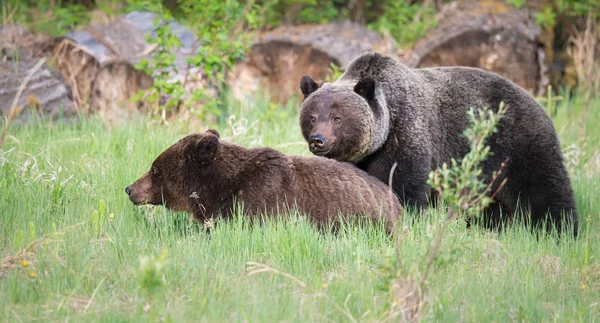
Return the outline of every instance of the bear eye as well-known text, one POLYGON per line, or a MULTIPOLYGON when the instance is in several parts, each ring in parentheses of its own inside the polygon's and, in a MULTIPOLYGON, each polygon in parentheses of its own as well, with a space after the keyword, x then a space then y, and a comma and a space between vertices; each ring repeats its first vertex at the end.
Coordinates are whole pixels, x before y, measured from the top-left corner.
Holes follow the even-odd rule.
POLYGON ((334 122, 337 123, 341 122, 341 118, 339 117, 334 117, 334 122))
POLYGON ((312 123, 316 122, 316 119, 313 115, 312 117, 311 115, 310 120, 312 123))

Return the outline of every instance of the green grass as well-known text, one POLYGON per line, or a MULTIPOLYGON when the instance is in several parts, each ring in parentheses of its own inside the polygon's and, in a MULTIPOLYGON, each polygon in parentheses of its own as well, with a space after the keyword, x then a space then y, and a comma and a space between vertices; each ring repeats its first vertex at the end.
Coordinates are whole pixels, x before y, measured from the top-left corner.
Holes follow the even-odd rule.
MULTIPOLYGON (((271 223, 250 229, 241 218, 216 227, 209 236, 183 214, 170 212, 159 206, 153 209, 133 207, 123 190, 147 170, 154 158, 168 146, 191 131, 185 122, 167 125, 150 125, 142 117, 125 125, 107 126, 97 119, 74 124, 44 122, 12 127, 0 155, 0 249, 2 261, 0 284, 0 318, 3 322, 34 321, 241 321, 262 322, 285 321, 351 321, 384 321, 390 313, 385 306, 399 296, 383 288, 393 282, 378 269, 391 264, 395 244, 374 228, 352 226, 338 235, 319 233, 304 221, 271 223), (253 275, 246 262, 262 263, 281 273, 270 270, 253 275)), ((560 104, 555 121, 571 171, 581 222, 581 239, 574 241, 568 238, 561 243, 546 237, 537 238, 518 225, 499 235, 475 227, 468 233, 463 223, 451 224, 443 238, 439 258, 427 280, 421 317, 425 321, 527 321, 588 322, 600 320, 600 197, 599 184, 600 176, 600 99, 586 103, 576 98, 560 104)), ((254 108, 232 106, 233 122, 224 117, 216 127, 226 139, 247 146, 270 146, 287 153, 310 155, 299 131, 295 104, 285 107, 258 102, 254 108)), ((416 222, 407 222, 400 251, 404 267, 400 277, 419 278, 425 267, 426 252, 437 233, 438 210, 430 210, 430 216, 409 215, 416 222)))

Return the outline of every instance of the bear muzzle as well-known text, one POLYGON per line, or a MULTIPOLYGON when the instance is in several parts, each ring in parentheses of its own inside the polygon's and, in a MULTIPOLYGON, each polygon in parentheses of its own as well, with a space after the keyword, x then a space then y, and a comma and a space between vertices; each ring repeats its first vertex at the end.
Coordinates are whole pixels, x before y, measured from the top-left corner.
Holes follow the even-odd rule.
POLYGON ((326 148, 326 144, 327 142, 326 138, 321 135, 317 134, 318 135, 313 135, 309 137, 309 149, 313 154, 318 155, 324 155, 328 153, 329 149, 326 148))
POLYGON ((149 198, 149 194, 152 184, 152 182, 149 173, 146 173, 139 179, 131 185, 125 188, 125 191, 131 201, 136 205, 142 205, 148 203, 149 198))

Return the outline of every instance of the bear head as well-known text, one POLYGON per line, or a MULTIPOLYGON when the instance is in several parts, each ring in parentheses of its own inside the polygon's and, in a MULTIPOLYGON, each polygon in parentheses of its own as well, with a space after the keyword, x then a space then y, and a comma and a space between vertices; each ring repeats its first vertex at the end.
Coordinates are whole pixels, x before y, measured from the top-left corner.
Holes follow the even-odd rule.
POLYGON ((309 145, 309 150, 316 155, 347 162, 356 163, 381 147, 387 138, 389 127, 389 114, 384 97, 380 92, 374 79, 367 76, 355 82, 351 82, 339 80, 334 83, 325 83, 320 86, 309 76, 305 74, 301 81, 300 87, 304 96, 299 115, 301 129, 303 136, 309 145))
POLYGON ((179 140, 159 155, 153 162, 151 168, 134 183, 125 189, 131 201, 136 205, 150 204, 155 205, 163 205, 172 210, 193 212, 198 198, 206 193, 211 194, 210 184, 215 182, 216 173, 214 170, 217 159, 221 149, 220 135, 216 130, 210 129, 203 133, 191 134, 179 140))

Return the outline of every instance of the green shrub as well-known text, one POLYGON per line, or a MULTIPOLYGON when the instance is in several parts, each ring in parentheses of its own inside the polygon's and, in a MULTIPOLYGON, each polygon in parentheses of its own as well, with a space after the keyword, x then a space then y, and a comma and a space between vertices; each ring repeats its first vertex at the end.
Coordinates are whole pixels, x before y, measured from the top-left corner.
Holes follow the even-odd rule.
MULTIPOLYGON (((157 46, 154 56, 148 60, 141 60, 136 67, 154 75, 154 85, 143 94, 149 103, 157 103, 162 97, 167 97, 165 104, 160 106, 160 109, 170 109, 174 107, 184 107, 191 110, 200 120, 212 115, 218 115, 223 102, 219 95, 210 94, 209 88, 215 89, 217 93, 221 93, 226 84, 226 73, 235 63, 243 58, 251 43, 252 37, 251 31, 257 29, 258 17, 258 7, 250 2, 244 4, 235 0, 217 1, 203 0, 199 1, 183 0, 179 2, 180 18, 198 38, 193 47, 194 56, 187 58, 187 69, 183 80, 172 80, 172 73, 178 73, 175 63, 175 55, 171 49, 181 45, 166 22, 174 19, 170 11, 160 4, 149 1, 139 1, 137 5, 145 4, 147 9, 160 14, 160 18, 155 19, 156 37, 149 36, 148 41, 157 46), (187 82, 202 81, 205 86, 197 86, 190 90, 186 90, 187 82), (207 80, 199 81, 202 76, 190 74, 191 68, 199 68, 207 80)), ((134 99, 142 99, 141 93, 134 99)))
POLYGON ((382 14, 374 21, 367 26, 372 29, 384 34, 389 34, 403 47, 410 47, 414 42, 423 37, 428 30, 436 26, 437 22, 435 19, 436 9, 433 5, 419 2, 393 1, 386 1, 382 6, 382 14))

